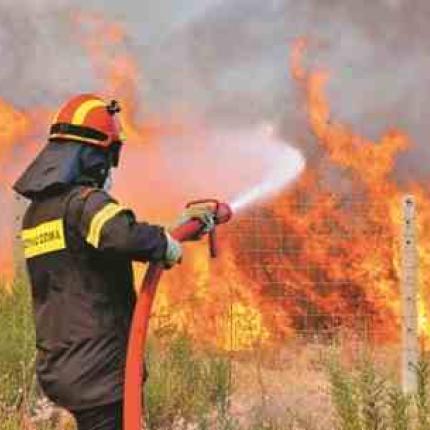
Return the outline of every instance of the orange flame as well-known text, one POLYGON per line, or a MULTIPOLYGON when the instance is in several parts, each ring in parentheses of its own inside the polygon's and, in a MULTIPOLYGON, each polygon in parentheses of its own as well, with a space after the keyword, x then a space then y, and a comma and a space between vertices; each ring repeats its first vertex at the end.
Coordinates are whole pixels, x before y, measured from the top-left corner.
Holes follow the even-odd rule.
MULTIPOLYGON (((407 192, 414 194, 418 204, 418 222, 420 277, 420 334, 430 336, 428 315, 430 303, 430 195, 421 185, 415 184, 402 190, 392 177, 397 154, 412 147, 405 133, 394 129, 386 133, 376 142, 366 139, 333 118, 326 92, 329 74, 320 70, 307 70, 301 63, 309 42, 302 38, 293 46, 291 73, 306 96, 309 125, 323 155, 321 163, 308 169, 293 189, 239 218, 222 236, 222 255, 218 261, 209 263, 205 243, 188 245, 185 260, 181 267, 166 274, 158 296, 153 327, 161 332, 182 329, 202 342, 210 342, 229 349, 249 348, 260 342, 276 342, 299 332, 306 334, 321 332, 331 335, 341 324, 358 330, 376 340, 398 341, 401 316, 400 292, 400 270, 401 195, 407 192), (333 189, 323 175, 331 168, 340 179, 333 189)), ((121 25, 108 22, 101 15, 77 13, 74 20, 79 29, 78 38, 87 53, 104 94, 123 100, 123 118, 132 156, 140 151, 151 158, 151 165, 145 165, 146 178, 151 178, 156 169, 164 169, 169 174, 163 153, 156 143, 162 137, 180 135, 205 128, 198 123, 184 128, 179 117, 175 120, 155 117, 138 100, 139 66, 132 56, 124 52, 125 30, 121 25)), ((0 171, 0 198, 11 200, 11 194, 5 194, 12 178, 34 154, 38 146, 32 141, 49 122, 49 109, 38 109, 37 114, 23 113, 0 99, 0 114, 2 118, 0 164, 7 167, 15 158, 18 145, 26 150, 17 168, 0 171)), ((162 183, 144 187, 136 178, 136 171, 121 171, 119 195, 147 219, 164 222, 177 211, 187 190, 169 188, 162 183)), ((2 275, 13 276, 10 227, 13 213, 11 209, 1 234, 3 244, 8 241, 9 245, 0 249, 0 264, 2 275)), ((205 172, 205 166, 196 166, 196 176, 205 172)))

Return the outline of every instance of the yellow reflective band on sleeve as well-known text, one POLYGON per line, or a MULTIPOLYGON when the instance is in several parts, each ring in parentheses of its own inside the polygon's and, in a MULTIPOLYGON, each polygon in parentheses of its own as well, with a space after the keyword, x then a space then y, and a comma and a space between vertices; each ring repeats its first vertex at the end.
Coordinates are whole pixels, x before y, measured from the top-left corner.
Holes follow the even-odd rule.
POLYGON ((20 233, 24 244, 24 257, 27 259, 65 249, 66 247, 64 231, 64 225, 62 219, 55 220, 43 223, 31 229, 25 229, 20 233))
POLYGON ((91 221, 89 231, 86 239, 87 243, 88 243, 96 248, 98 248, 100 240, 101 232, 105 224, 109 221, 120 212, 126 210, 126 208, 115 203, 110 203, 105 206, 98 212, 95 215, 91 221))
POLYGON ((81 104, 77 110, 75 112, 73 116, 72 123, 72 124, 77 125, 82 125, 84 122, 86 117, 89 113, 89 112, 95 108, 100 107, 106 107, 106 105, 103 101, 96 99, 92 99, 94 100, 89 100, 81 104))

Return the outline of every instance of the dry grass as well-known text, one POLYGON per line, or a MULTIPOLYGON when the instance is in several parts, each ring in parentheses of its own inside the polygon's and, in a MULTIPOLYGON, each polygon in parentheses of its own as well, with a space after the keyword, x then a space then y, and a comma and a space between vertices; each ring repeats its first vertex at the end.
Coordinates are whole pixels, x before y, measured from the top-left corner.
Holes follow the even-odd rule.
MULTIPOLYGON (((146 397, 148 408, 147 422, 152 430, 176 429, 181 430, 428 430, 430 426, 430 399, 429 395, 430 367, 424 360, 417 369, 420 381, 419 390, 416 396, 404 396, 398 386, 399 349, 391 346, 370 349, 365 344, 347 334, 333 342, 295 339, 273 349, 258 347, 247 352, 226 354, 193 345, 186 336, 170 333, 168 338, 153 338, 148 351, 149 380, 146 389, 146 397)), ((2 430, 73 430, 74 424, 70 418, 62 414, 50 419, 36 423, 31 420, 40 394, 36 389, 33 366, 34 350, 34 333, 27 284, 22 280, 16 280, 13 296, 0 292, 0 420, 2 430)))

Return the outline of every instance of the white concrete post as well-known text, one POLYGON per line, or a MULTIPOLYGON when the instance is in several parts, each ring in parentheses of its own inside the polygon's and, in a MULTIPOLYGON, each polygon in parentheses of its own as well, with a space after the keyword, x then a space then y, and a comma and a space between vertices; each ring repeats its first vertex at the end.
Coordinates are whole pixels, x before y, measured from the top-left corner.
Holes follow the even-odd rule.
POLYGON ((404 393, 415 393, 417 389, 417 368, 419 357, 418 324, 417 298, 418 292, 418 258, 417 243, 416 220, 416 206, 414 196, 408 195, 403 198, 403 210, 402 265, 402 303, 403 307, 402 324, 402 386, 404 393))

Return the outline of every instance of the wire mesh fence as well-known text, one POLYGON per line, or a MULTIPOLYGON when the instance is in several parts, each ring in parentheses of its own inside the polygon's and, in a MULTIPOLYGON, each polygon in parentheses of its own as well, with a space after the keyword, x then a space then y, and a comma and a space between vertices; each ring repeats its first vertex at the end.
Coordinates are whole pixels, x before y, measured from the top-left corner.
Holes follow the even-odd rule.
MULTIPOLYGON (((241 215, 220 237, 225 246, 218 267, 205 266, 204 282, 191 276, 182 279, 191 293, 157 307, 151 319, 152 338, 148 350, 149 379, 146 388, 148 421, 152 428, 186 428, 191 423, 196 428, 247 428, 260 419, 281 419, 295 428, 333 429, 333 417, 328 413, 333 407, 328 369, 334 354, 349 366, 367 354, 400 381, 403 354, 403 371, 408 364, 407 345, 400 342, 407 319, 402 306, 402 239, 409 240, 408 247, 416 246, 417 235, 404 236, 405 219, 402 214, 402 199, 397 200, 398 217, 397 221, 387 220, 387 206, 376 203, 370 209, 368 200, 360 199, 345 202, 333 213, 333 201, 303 202, 298 198, 292 201, 280 199, 275 205, 257 207, 241 215), (320 208, 329 205, 331 210, 329 218, 320 208), (200 294, 198 288, 202 288, 206 294, 200 294)), ((28 352, 28 343, 33 341, 31 317, 14 324, 24 343, 22 353, 15 349, 16 361, 23 367, 4 371, 24 377, 27 382, 31 358, 28 352)), ((22 385, 17 379, 6 392, 17 397, 7 404, 16 406, 22 397, 22 385)), ((416 304, 413 290, 409 302, 413 308, 416 304)), ((20 292, 29 286, 19 283, 20 292)), ((35 400, 29 399, 29 406, 35 407, 35 400)), ((27 315, 31 310, 25 300, 27 315)), ((2 344, 7 345, 9 340, 4 337, 2 344)), ((36 398, 41 395, 33 388, 36 398)))
MULTIPOLYGON (((304 206, 289 206, 288 211, 282 208, 273 209, 262 207, 250 211, 239 219, 227 233, 230 242, 234 244, 234 256, 236 260, 236 269, 244 275, 242 280, 249 285, 233 285, 230 300, 241 296, 240 291, 250 289, 252 297, 248 302, 244 301, 244 308, 250 303, 252 309, 247 312, 231 303, 230 319, 229 323, 233 343, 241 345, 240 335, 258 338, 256 331, 267 332, 267 337, 280 341, 293 337, 330 339, 342 332, 350 332, 363 341, 399 341, 401 332, 402 314, 400 305, 401 295, 400 260, 401 232, 382 226, 376 226, 373 218, 361 214, 370 209, 368 202, 357 201, 348 207, 348 218, 340 225, 320 218, 297 228, 288 224, 292 221, 296 223, 304 206), (284 213, 294 211, 296 217, 285 220, 284 213)), ((212 282, 219 282, 215 277, 212 282)))
MULTIPOLYGON (((221 303, 217 300, 217 329, 215 336, 225 337, 221 348, 230 365, 231 412, 235 418, 251 417, 256 410, 269 416, 280 416, 287 411, 300 411, 294 419, 313 421, 313 428, 333 428, 333 422, 324 418, 331 409, 329 366, 335 355, 350 366, 368 356, 400 382, 402 371, 416 378, 417 352, 409 348, 417 341, 417 327, 413 327, 414 319, 404 313, 407 309, 401 303, 405 285, 404 270, 407 265, 404 253, 404 239, 413 248, 418 246, 416 235, 404 236, 405 217, 402 196, 393 204, 374 202, 370 204, 368 199, 358 197, 341 202, 337 198, 330 201, 330 212, 318 210, 318 205, 327 206, 327 200, 301 203, 280 199, 275 206, 261 206, 248 211, 226 230, 228 258, 235 262, 230 268, 234 281, 221 277, 216 271, 209 279, 209 288, 216 289, 222 281, 230 284, 221 303), (405 321, 411 322, 410 330, 405 330, 405 321)), ((199 303, 186 300, 164 310, 164 315, 154 315, 152 327, 169 326, 174 333, 175 311, 188 306, 200 314, 199 303)), ((417 277, 412 281, 412 295, 408 297, 409 309, 417 309, 417 277)), ((402 385, 407 392, 416 387, 416 380, 402 385)), ((203 346, 196 340, 194 346, 198 351, 203 346)), ((200 325, 208 323, 201 314, 200 325)))

